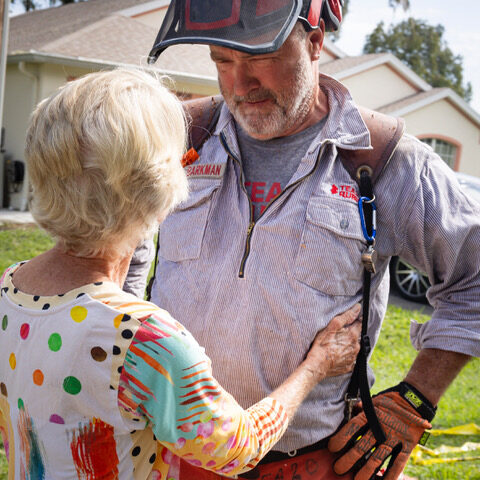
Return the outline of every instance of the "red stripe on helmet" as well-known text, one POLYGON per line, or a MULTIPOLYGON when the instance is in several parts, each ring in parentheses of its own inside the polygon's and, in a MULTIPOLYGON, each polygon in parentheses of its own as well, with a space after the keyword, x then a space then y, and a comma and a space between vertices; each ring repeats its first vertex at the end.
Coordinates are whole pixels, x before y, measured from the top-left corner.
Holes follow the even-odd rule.
POLYGON ((341 2, 338 0, 327 0, 331 11, 333 14, 338 20, 340 23, 342 20, 342 13, 341 2))
POLYGON ((319 25, 320 21, 320 17, 322 5, 324 0, 311 0, 310 7, 307 19, 309 23, 312 27, 315 27, 319 25))

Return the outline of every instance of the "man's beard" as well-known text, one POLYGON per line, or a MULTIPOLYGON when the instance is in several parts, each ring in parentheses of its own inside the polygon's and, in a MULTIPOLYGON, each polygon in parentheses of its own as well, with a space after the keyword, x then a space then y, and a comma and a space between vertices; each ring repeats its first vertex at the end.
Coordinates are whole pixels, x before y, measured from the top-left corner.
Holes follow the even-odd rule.
POLYGON ((220 84, 220 88, 226 103, 235 119, 240 125, 251 137, 263 140, 279 137, 296 125, 301 125, 311 109, 312 101, 315 90, 315 80, 313 72, 304 55, 297 64, 296 72, 293 84, 286 90, 277 93, 265 88, 259 88, 244 96, 228 95, 220 84), (242 102, 257 102, 268 99, 272 101, 267 109, 263 112, 250 113, 246 114, 242 112, 242 102))

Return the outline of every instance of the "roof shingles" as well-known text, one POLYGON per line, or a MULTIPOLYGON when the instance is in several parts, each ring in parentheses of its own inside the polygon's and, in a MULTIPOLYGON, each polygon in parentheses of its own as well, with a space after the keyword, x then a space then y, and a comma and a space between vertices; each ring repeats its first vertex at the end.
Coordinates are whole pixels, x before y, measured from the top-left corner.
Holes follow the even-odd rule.
MULTIPOLYGON (((9 54, 28 52, 43 53, 63 56, 139 66, 146 66, 148 54, 157 35, 157 29, 128 16, 118 15, 118 11, 147 2, 136 0, 91 0, 33 12, 12 18, 11 22, 9 44, 9 54)), ((175 45, 166 50, 155 64, 156 68, 165 70, 216 78, 216 68, 210 59, 208 46, 202 45, 175 45)))
POLYGON ((42 48, 43 52, 68 56, 95 59, 111 62, 139 65, 145 65, 148 53, 156 33, 156 29, 143 24, 136 20, 118 15, 111 15, 85 27, 78 31, 49 43, 42 48))
POLYGON ((19 51, 42 51, 43 46, 75 32, 116 12, 143 2, 138 0, 90 0, 86 2, 81 2, 48 9, 34 11, 13 17, 10 19, 9 54, 19 51))

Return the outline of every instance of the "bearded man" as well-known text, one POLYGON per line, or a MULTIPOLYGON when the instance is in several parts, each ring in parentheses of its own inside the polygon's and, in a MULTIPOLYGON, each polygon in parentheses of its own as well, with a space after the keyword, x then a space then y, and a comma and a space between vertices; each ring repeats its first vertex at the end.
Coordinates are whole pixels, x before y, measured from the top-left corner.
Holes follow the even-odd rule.
MULTIPOLYGON (((341 21, 341 0, 216 0, 173 0, 150 55, 153 62, 165 48, 178 43, 208 43, 224 101, 216 111, 219 115, 206 140, 197 148, 200 158, 186 166, 190 184, 190 196, 160 227, 158 261, 151 299, 188 327, 213 359, 216 376, 244 406, 253 404, 277 386, 301 362, 315 333, 326 326, 325 322, 363 299, 365 321, 358 373, 328 379, 317 386, 295 416, 281 442, 247 478, 334 479, 340 473, 356 480, 371 480, 383 467, 386 480, 399 478, 412 450, 431 423, 442 394, 471 356, 480 356, 480 223, 479 206, 465 197, 451 172, 441 159, 417 139, 403 133, 401 121, 359 109, 344 86, 319 72, 318 62, 326 29, 336 29, 341 21), (369 399, 357 416, 345 418, 345 394, 358 391, 356 382, 373 385, 373 373, 365 365, 379 335, 389 296, 389 259, 397 254, 428 274, 432 285, 427 296, 435 310, 429 322, 412 326, 411 339, 419 353, 402 383, 369 399), (360 178, 374 184, 375 195, 362 193, 350 170, 351 158, 375 157, 374 166, 359 169, 360 178)), ((208 478, 189 473, 182 478, 208 478)))

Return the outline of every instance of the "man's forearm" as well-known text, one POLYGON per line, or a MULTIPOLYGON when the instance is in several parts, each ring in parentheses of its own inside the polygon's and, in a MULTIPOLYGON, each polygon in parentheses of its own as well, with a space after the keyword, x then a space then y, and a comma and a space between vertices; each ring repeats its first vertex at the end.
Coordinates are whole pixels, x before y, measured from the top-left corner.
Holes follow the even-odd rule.
POLYGON ((415 387, 436 407, 442 395, 471 357, 467 355, 455 352, 435 349, 423 349, 419 353, 405 379, 405 381, 415 387))

